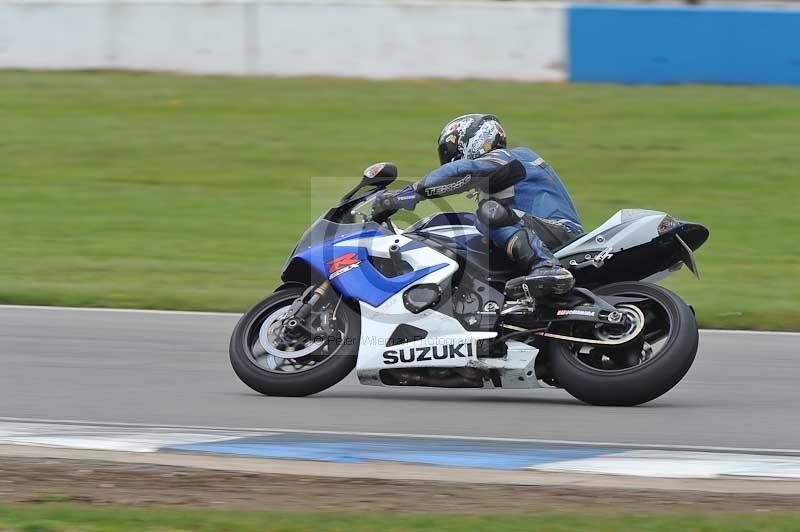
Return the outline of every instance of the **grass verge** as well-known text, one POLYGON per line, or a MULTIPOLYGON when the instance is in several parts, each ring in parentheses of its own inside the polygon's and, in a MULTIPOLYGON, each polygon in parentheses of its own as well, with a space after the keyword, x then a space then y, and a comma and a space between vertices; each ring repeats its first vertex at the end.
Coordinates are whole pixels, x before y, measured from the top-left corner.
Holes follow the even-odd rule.
POLYGON ((563 513, 471 516, 356 513, 293 513, 163 509, 155 508, 103 508, 60 504, 56 505, 26 505, 0 506, 0 528, 30 532, 92 531, 137 532, 150 530, 163 532, 192 530, 197 531, 346 531, 350 532, 365 531, 458 530, 491 531, 534 530, 558 532, 580 531, 613 532, 723 531, 728 532, 748 531, 771 532, 797 530, 800 526, 800 515, 774 514, 738 514, 734 515, 670 514, 639 515, 623 514, 575 514, 563 513))
POLYGON ((709 225, 712 237, 697 255, 703 281, 695 283, 685 270, 666 283, 695 306, 701 324, 708 327, 800 330, 800 259, 795 231, 800 224, 797 131, 800 120, 800 90, 787 88, 690 86, 646 87, 470 82, 378 82, 324 79, 242 79, 113 73, 44 73, 0 72, 0 301, 4 303, 241 311, 275 287, 284 258, 311 219, 352 183, 365 165, 378 160, 395 160, 406 178, 424 174, 435 165, 435 137, 445 120, 466 112, 493 112, 503 119, 512 145, 532 145, 558 170, 572 192, 587 227, 595 226, 622 207, 654 208, 709 225))

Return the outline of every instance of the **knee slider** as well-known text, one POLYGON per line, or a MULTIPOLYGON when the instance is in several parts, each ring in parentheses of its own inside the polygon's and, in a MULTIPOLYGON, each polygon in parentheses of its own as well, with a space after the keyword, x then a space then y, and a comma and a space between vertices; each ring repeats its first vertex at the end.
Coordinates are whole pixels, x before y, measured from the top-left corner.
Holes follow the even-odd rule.
POLYGON ((513 210, 506 205, 494 199, 485 199, 480 202, 476 213, 479 220, 481 222, 490 228, 494 228, 512 225, 520 219, 513 210))

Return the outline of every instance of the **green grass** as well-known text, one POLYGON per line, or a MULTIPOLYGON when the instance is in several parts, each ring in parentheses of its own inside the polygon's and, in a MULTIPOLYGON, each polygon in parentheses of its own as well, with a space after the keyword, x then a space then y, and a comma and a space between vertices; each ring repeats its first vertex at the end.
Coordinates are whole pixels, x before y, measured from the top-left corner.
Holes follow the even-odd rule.
POLYGON ((410 515, 363 513, 326 513, 322 514, 161 509, 157 508, 102 508, 73 505, 0 506, 0 528, 29 532, 72 531, 116 531, 123 532, 160 531, 228 531, 235 532, 262 531, 402 531, 425 530, 448 531, 484 531, 500 532, 522 530, 557 532, 581 531, 606 532, 656 532, 681 531, 770 532, 799 530, 800 515, 762 514, 718 515, 668 514, 643 515, 623 514, 579 514, 557 513, 518 515, 456 516, 434 515, 410 515))
POLYGON ((283 260, 311 219, 354 181, 363 167, 376 160, 394 160, 405 177, 421 176, 435 165, 435 139, 442 124, 457 113, 494 112, 503 120, 512 145, 532 145, 558 170, 570 189, 587 227, 595 226, 620 208, 654 208, 709 225, 712 237, 697 255, 703 280, 697 283, 684 270, 667 283, 694 304, 703 326, 800 330, 799 242, 800 200, 800 89, 693 86, 645 87, 468 82, 376 82, 322 79, 230 79, 108 73, 41 73, 1 72, 0 87, 0 302, 11 303, 242 311, 276 285, 283 260))

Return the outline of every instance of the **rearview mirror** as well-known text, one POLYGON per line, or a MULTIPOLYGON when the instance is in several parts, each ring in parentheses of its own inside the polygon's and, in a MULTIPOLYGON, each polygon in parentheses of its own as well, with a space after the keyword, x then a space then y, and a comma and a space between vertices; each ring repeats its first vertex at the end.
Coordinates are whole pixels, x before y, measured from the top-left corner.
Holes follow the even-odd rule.
POLYGON ((386 162, 381 162, 372 165, 366 168, 363 173, 361 184, 362 187, 366 185, 379 187, 389 185, 398 177, 398 169, 395 164, 386 162))
POLYGON ((361 181, 341 199, 343 202, 349 200, 360 189, 365 186, 385 187, 392 183, 396 178, 398 174, 398 170, 395 164, 386 162, 382 162, 371 165, 364 170, 361 181))

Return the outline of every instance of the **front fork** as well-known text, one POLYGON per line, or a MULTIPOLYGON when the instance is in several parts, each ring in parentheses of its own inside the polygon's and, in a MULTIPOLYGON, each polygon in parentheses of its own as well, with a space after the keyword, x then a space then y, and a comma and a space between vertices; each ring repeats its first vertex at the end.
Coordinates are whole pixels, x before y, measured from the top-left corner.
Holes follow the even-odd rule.
POLYGON ((314 336, 317 331, 309 326, 307 321, 314 311, 319 302, 324 299, 331 287, 330 281, 326 280, 318 286, 309 286, 299 298, 295 301, 290 309, 287 317, 285 318, 284 325, 287 330, 294 333, 304 331, 314 336))

